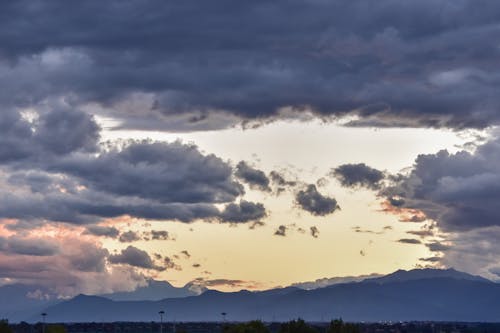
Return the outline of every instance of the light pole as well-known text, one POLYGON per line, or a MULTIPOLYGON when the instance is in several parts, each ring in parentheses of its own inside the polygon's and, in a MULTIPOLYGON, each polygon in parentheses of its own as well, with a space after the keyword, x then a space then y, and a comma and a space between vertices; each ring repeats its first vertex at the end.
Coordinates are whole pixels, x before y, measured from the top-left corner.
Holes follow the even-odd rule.
POLYGON ((45 313, 41 313, 42 319, 42 333, 45 333, 45 319, 47 315, 47 313, 43 312, 45 313))
POLYGON ((160 316, 160 333, 162 333, 163 329, 163 316, 165 313, 166 312, 162 310, 158 312, 160 316))
POLYGON ((223 322, 225 323, 226 321, 226 317, 227 313, 226 312, 222 312, 221 314, 223 318, 223 322))

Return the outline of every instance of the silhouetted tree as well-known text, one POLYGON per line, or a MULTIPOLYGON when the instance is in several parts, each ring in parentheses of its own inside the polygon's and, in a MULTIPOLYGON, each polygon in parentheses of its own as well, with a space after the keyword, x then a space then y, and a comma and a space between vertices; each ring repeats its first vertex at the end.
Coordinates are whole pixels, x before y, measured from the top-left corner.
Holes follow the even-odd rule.
POLYGON ((346 323, 341 319, 336 319, 331 321, 329 326, 327 330, 327 333, 359 333, 360 331, 359 325, 350 323, 346 323))
POLYGON ((11 328, 8 323, 8 320, 4 319, 1 319, 0 322, 0 333, 13 333, 13 330, 11 328))
POLYGON ((266 326, 260 321, 251 321, 246 323, 232 324, 228 324, 224 325, 223 329, 223 333, 270 333, 270 332, 266 326))
POLYGON ((48 325, 46 329, 46 333, 67 333, 66 327, 62 325, 52 324, 50 325, 48 325))
POLYGON ((313 327, 307 324, 304 320, 300 319, 296 319, 298 320, 294 320, 281 324, 280 328, 279 333, 318 333, 316 329, 313 327))

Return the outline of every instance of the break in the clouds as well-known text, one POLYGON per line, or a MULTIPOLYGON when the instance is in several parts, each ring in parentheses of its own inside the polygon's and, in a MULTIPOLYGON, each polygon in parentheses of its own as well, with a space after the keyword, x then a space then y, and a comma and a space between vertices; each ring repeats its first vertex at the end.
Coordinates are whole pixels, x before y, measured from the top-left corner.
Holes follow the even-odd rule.
POLYGON ((380 182, 385 178, 384 173, 376 169, 370 167, 363 163, 357 164, 345 164, 333 169, 331 173, 334 177, 338 179, 342 186, 350 188, 364 187, 366 188, 375 190, 380 188, 380 182))
POLYGON ((45 3, 25 0, 1 4, 0 37, 1 49, 0 77, 2 105, 31 106, 62 96, 71 97, 70 103, 123 119, 122 126, 140 128, 169 127, 173 130, 213 129, 235 123, 231 115, 241 119, 260 119, 278 116, 287 108, 300 112, 310 110, 318 114, 342 116, 349 113, 360 117, 350 125, 363 126, 418 126, 481 127, 500 123, 497 111, 499 78, 495 65, 500 51, 492 41, 500 36, 498 21, 499 3, 493 0, 480 2, 443 0, 438 2, 428 0, 409 3, 389 0, 350 2, 309 1, 236 3, 220 0, 203 3, 192 1, 158 3, 154 1, 87 1, 71 5, 62 0, 45 3), (18 17, 23 17, 25 24, 19 26, 18 17), (137 13, 156 13, 150 16, 137 13))
POLYGON ((310 184, 304 190, 300 190, 296 195, 296 202, 302 209, 307 211, 314 215, 321 216, 327 215, 332 213, 336 210, 340 208, 335 199, 324 195, 319 192, 314 184, 310 184))

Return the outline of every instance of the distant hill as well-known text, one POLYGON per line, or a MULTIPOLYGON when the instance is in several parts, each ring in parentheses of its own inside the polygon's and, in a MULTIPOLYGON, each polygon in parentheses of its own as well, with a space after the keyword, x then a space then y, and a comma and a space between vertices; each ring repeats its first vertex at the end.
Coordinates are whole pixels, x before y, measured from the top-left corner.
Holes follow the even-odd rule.
POLYGON ((480 276, 473 275, 466 273, 458 271, 452 268, 448 269, 415 269, 407 271, 405 270, 399 270, 393 273, 384 276, 373 278, 363 280, 368 281, 379 283, 399 282, 416 280, 420 279, 439 278, 448 278, 462 280, 466 280, 488 282, 493 282, 489 280, 480 276))
POLYGON ((202 292, 206 289, 195 289, 189 284, 183 287, 179 288, 172 286, 169 282, 163 281, 149 280, 146 286, 140 287, 133 291, 127 292, 119 292, 108 294, 99 295, 116 301, 129 301, 148 300, 152 301, 170 298, 175 298, 199 295, 202 292))
POLYGON ((50 305, 57 303, 59 301, 55 299, 55 295, 51 294, 50 291, 45 288, 40 286, 21 284, 12 284, 8 285, 0 286, 0 318, 8 318, 14 322, 22 320, 28 316, 32 316, 36 314, 41 313, 43 309, 50 305))
POLYGON ((227 312, 227 320, 240 321, 255 319, 283 321, 299 317, 312 321, 328 320, 340 317, 349 321, 398 321, 402 320, 465 321, 500 321, 500 285, 491 281, 453 270, 414 270, 412 271, 398 271, 383 278, 369 279, 359 282, 332 285, 328 287, 311 290, 302 290, 294 287, 257 292, 243 291, 231 293, 226 293, 210 290, 200 295, 157 301, 114 301, 101 297, 80 295, 71 300, 48 307, 45 311, 49 314, 50 321, 72 322, 105 321, 158 321, 158 310, 166 311, 166 321, 220 321, 220 312, 227 312))

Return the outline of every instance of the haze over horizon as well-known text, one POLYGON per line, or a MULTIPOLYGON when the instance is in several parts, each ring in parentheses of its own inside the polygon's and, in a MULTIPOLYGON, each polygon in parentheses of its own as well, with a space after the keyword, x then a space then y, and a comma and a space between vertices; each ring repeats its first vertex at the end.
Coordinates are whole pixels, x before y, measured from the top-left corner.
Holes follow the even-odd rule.
POLYGON ((322 283, 331 278, 390 274, 398 269, 451 268, 496 281, 500 280, 500 108, 500 45, 500 3, 496 1, 330 1, 314 0, 233 2, 228 0, 171 2, 148 0, 67 2, 19 0, 0 4, 0 286, 22 284, 37 286, 30 298, 69 298, 81 293, 97 295, 135 290, 153 279, 180 287, 186 285, 225 291, 262 290, 308 282, 322 283))

